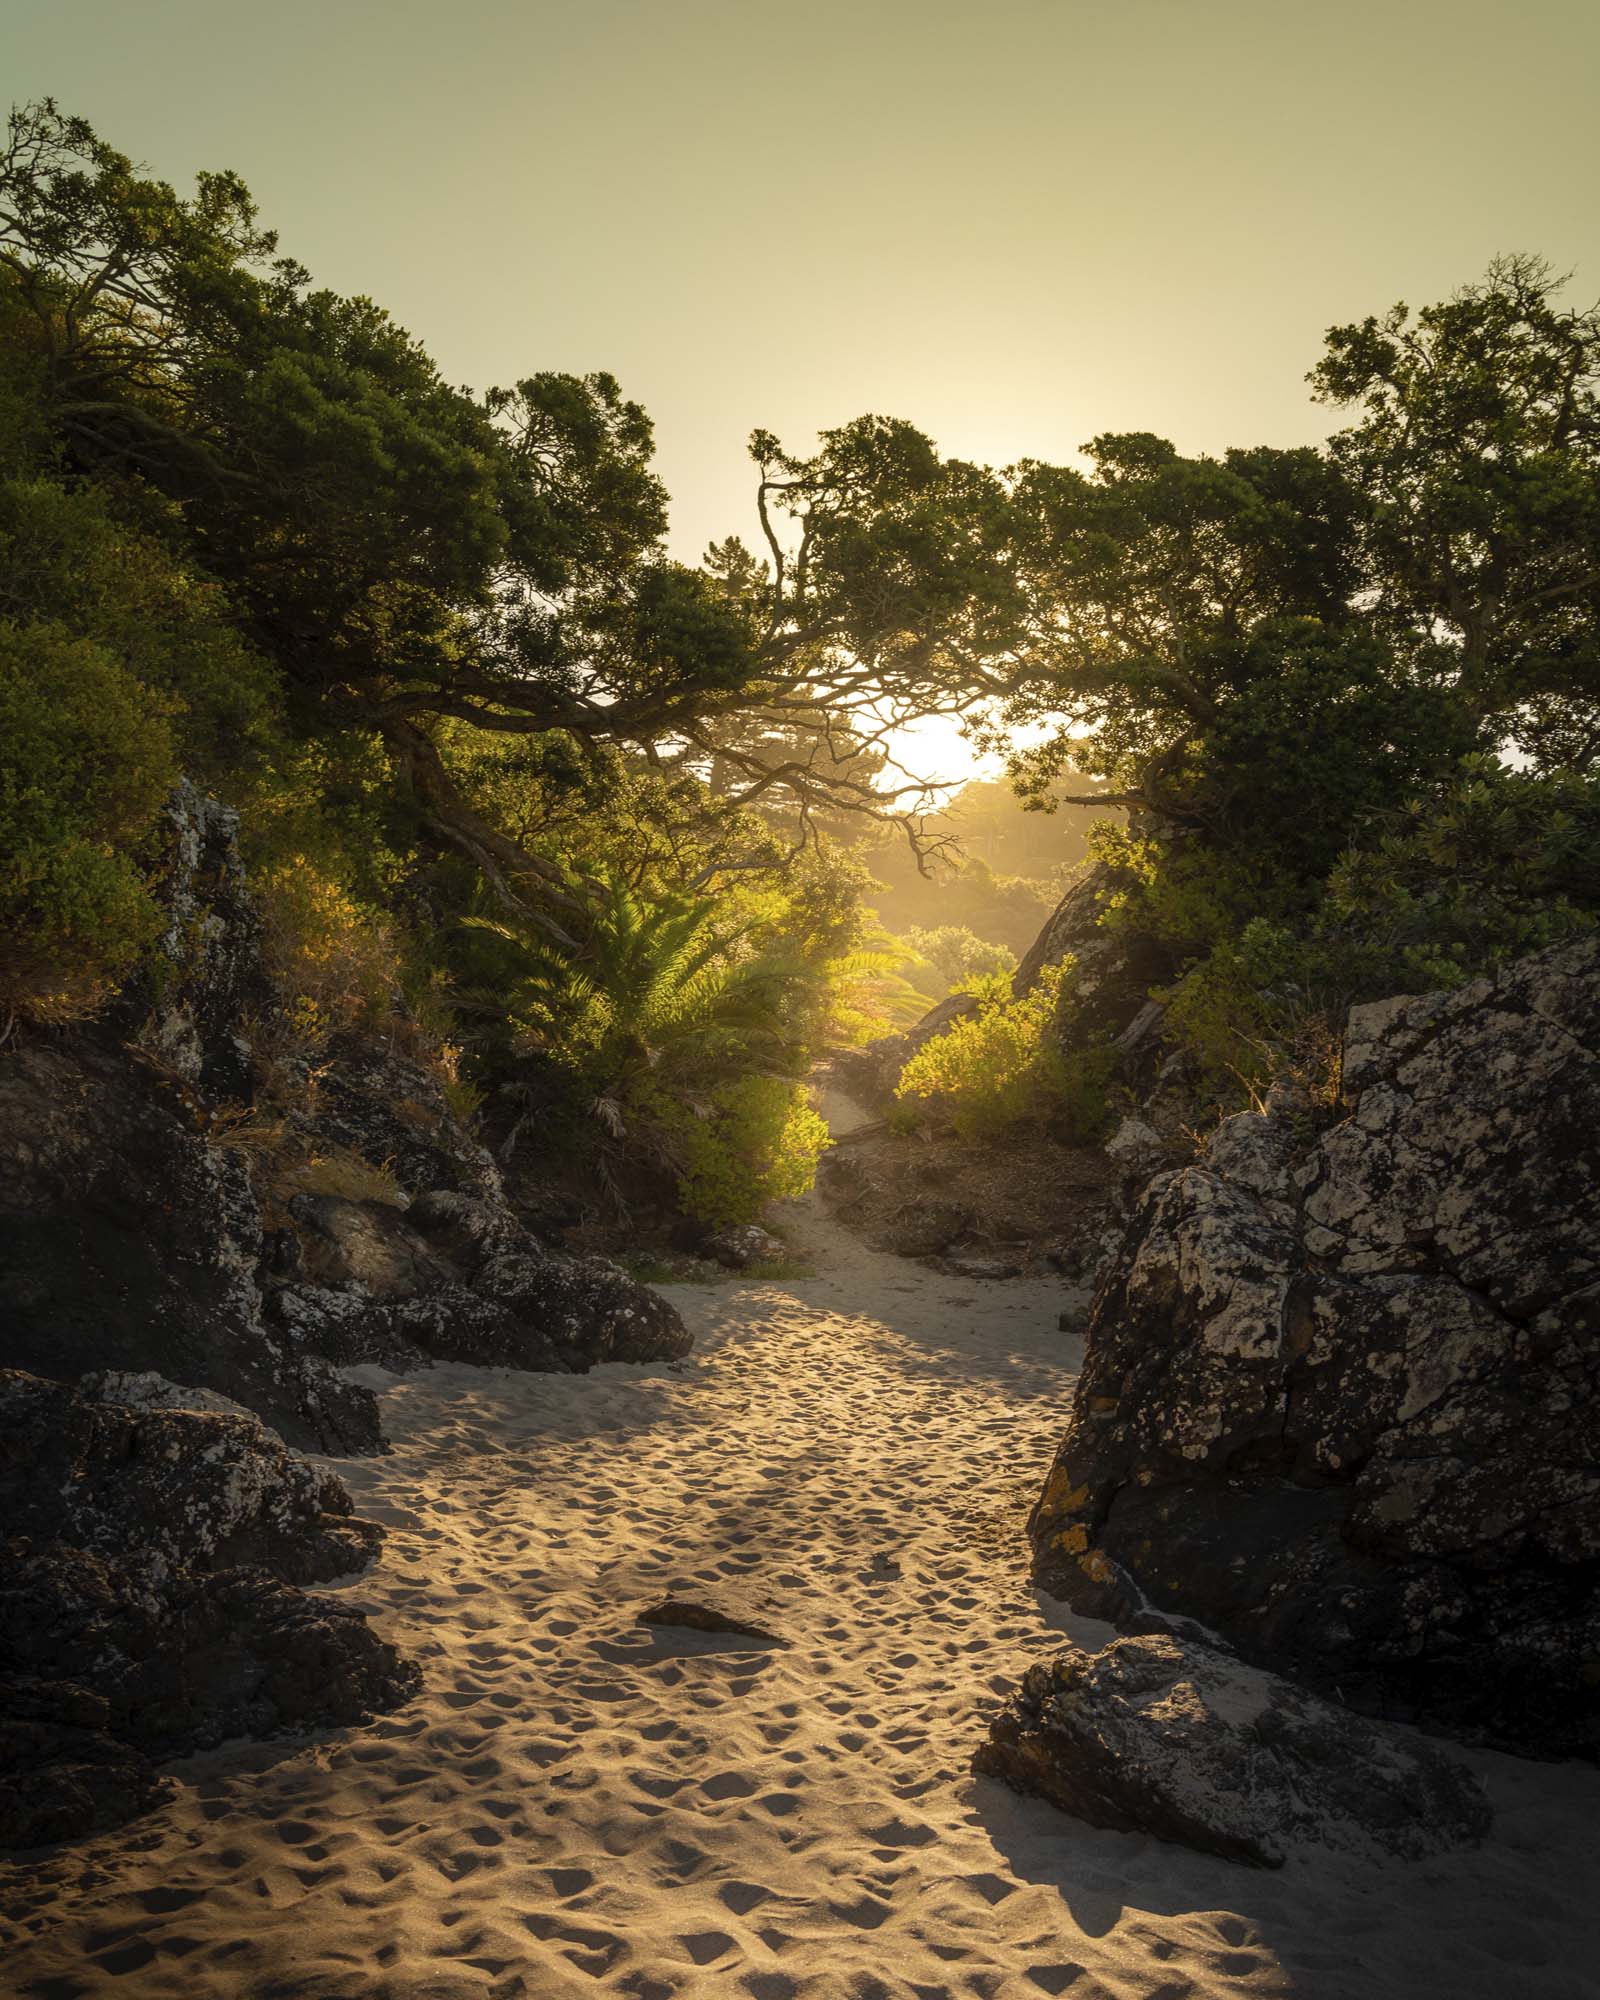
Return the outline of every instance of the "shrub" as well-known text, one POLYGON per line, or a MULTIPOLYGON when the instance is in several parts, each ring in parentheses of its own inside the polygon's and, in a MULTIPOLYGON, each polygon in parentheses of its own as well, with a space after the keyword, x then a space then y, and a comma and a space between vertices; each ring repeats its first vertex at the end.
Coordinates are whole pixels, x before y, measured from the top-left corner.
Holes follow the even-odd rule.
POLYGON ((789 1079, 766 1075, 745 1075, 717 1086, 699 1109, 663 1095, 645 1099, 640 1108, 663 1135, 676 1166, 679 1195, 686 1213, 713 1228, 754 1221, 769 1202, 801 1196, 814 1185, 817 1162, 830 1140, 826 1124, 810 1104, 804 1085, 789 1079))
POLYGON ((1315 939, 1319 971, 1326 980, 1337 975, 1348 998, 1458 986, 1495 965, 1591 928, 1600 920, 1600 775, 1568 771, 1538 777, 1484 756, 1464 758, 1452 782, 1435 797, 1409 806, 1381 841, 1343 856, 1331 876, 1315 939))
POLYGON ((1074 1104, 1079 1116, 1093 1123, 1092 1078, 1087 1069, 1071 1070, 1059 1038, 1074 961, 1068 959, 1046 971, 1028 993, 1015 997, 1003 976, 993 975, 968 987, 979 1001, 976 1009, 924 1044, 905 1065, 895 1091, 902 1127, 924 1120, 948 1125, 963 1139, 991 1138, 1025 1122, 1047 1122, 1074 1104))
POLYGON ((251 883, 262 914, 263 957, 284 997, 284 1021, 297 1041, 313 1044, 338 1028, 386 1019, 400 990, 397 948, 391 925, 375 910, 359 902, 325 865, 298 853, 255 872, 251 883))
POLYGON ((99 643, 142 686, 157 695, 188 773, 232 793, 244 768, 257 765, 271 745, 277 678, 265 661, 244 642, 220 587, 180 560, 160 537, 117 518, 108 496, 86 485, 68 489, 45 475, 0 479, 0 617, 59 625, 67 633, 99 643))
POLYGON ((913 927, 906 934, 906 942, 918 956, 930 965, 940 980, 944 992, 955 990, 968 980, 999 974, 1010 975, 1016 968, 1016 956, 1007 946, 984 939, 962 925, 944 925, 936 928, 913 927))
POLYGON ((159 809, 179 775, 165 706, 104 649, 50 624, 0 624, 0 930, 7 939, 0 979, 0 1003, 42 1020, 72 1018, 94 1011, 160 933, 163 919, 146 881, 159 809))

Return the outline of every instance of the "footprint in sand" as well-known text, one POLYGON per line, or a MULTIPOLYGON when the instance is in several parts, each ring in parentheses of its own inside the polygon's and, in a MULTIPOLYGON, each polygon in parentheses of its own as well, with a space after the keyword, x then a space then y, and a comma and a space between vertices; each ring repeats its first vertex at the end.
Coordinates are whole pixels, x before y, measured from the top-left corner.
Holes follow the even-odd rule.
POLYGON ((869 1251, 809 1202, 792 1219, 820 1279, 682 1287, 676 1295, 700 1342, 689 1370, 605 1365, 580 1378, 440 1366, 381 1388, 393 1453, 345 1464, 363 1511, 392 1525, 383 1560, 339 1593, 409 1651, 429 1653, 432 1684, 396 1716, 273 1746, 265 1764, 225 1747, 144 1822, 75 1851, 0 1867, 0 1991, 23 2000, 466 2000, 1028 2000, 1237 2000, 1503 2000, 1523 1987, 1578 2000, 1600 1888, 1594 1772, 1533 1773, 1481 1752, 1508 1800, 1507 1835, 1441 1869, 1372 1868, 1342 1857, 1269 1875, 1078 1823, 967 1775, 988 1709, 1074 1622, 1028 1587, 1020 1519, 1051 1461, 1071 1398, 1075 1341, 1059 1332, 1060 1286, 1024 1279, 974 1295, 944 1293, 948 1278, 869 1251), (646 1660, 625 1634, 639 1605, 734 1588, 768 1600, 787 1649, 646 1660))

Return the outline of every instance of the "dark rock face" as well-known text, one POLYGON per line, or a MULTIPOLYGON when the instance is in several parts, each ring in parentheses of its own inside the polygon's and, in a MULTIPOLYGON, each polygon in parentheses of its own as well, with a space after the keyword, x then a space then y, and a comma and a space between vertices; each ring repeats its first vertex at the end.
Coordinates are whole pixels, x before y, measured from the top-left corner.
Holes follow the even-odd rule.
POLYGON ((381 1440, 372 1392, 342 1381, 315 1348, 291 1354, 263 1335, 260 1263, 264 1244, 260 1212, 244 1154, 206 1136, 201 1089, 123 1047, 110 1026, 33 1039, 0 1055, 0 1362, 62 1377, 107 1367, 144 1370, 219 1390, 267 1417, 295 1444, 338 1452, 372 1450, 381 1440))
POLYGON ((298 1459, 246 1411, 180 1407, 185 1392, 149 1377, 65 1387, 13 1371, 0 1372, 0 1514, 7 1532, 0 1586, 0 1845, 24 1846, 85 1835, 144 1811, 163 1790, 153 1759, 210 1746, 230 1736, 353 1722, 408 1698, 418 1674, 349 1607, 294 1587, 365 1567, 382 1539, 377 1525, 353 1520, 348 1494, 332 1473, 298 1459))
POLYGON ((1423 1738, 1373 1723, 1213 1648, 1164 1635, 1119 1639, 1095 1655, 1074 1648, 1029 1669, 1021 1692, 1003 1709, 973 1765, 1096 1825, 1131 1830, 1259 1866, 1280 1867, 1292 1849, 1318 1848, 1414 1858, 1481 1842, 1492 1822, 1488 1800, 1474 1775, 1423 1738))
POLYGON ((365 1568, 377 1551, 382 1534, 374 1524, 354 1519, 349 1495, 334 1473, 297 1456, 254 1416, 242 1410, 174 1407, 155 1398, 185 1393, 153 1378, 89 1378, 72 1388, 12 1370, 0 1370, 0 1515, 7 1533, 72 1544, 112 1560, 142 1554, 165 1564, 219 1568, 261 1564, 291 1583, 319 1581, 365 1568))
POLYGON ((382 1036, 349 1031, 332 1037, 319 1064, 315 1111, 305 1119, 305 1127, 323 1141, 385 1164, 408 1194, 438 1187, 497 1202, 502 1199, 501 1176, 490 1153, 453 1117, 438 1080, 425 1067, 382 1036))
POLYGON ((1142 1046, 1151 1036, 1161 1011, 1149 1002, 1150 989, 1171 974, 1171 962, 1154 944, 1127 933, 1101 927, 1106 904, 1118 886, 1110 870, 1095 864, 1073 881, 1014 975, 1013 990, 1020 995, 1030 990, 1044 970, 1070 956, 1074 959, 1075 1032, 1086 1038, 1099 1034, 1129 1037, 1129 1046, 1142 1046))
POLYGON ((301 1195, 290 1205, 301 1233, 303 1268, 323 1283, 286 1285, 268 1294, 268 1311, 287 1338, 349 1362, 371 1360, 402 1367, 418 1357, 575 1373, 601 1361, 638 1361, 679 1356, 692 1344, 673 1307, 604 1259, 555 1256, 539 1245, 503 1205, 447 1190, 432 1190, 403 1209, 389 1203, 301 1195))
POLYGON ((382 1448, 376 1398, 335 1371, 360 1360, 401 1367, 437 1357, 539 1368, 583 1368, 597 1361, 681 1354, 690 1342, 673 1308, 608 1263, 560 1258, 542 1248, 509 1210, 493 1160, 452 1114, 437 1079, 390 1037, 352 1032, 333 1037, 288 1120, 300 1138, 387 1173, 413 1208, 417 1197, 472 1206, 474 1239, 464 1257, 436 1247, 426 1226, 393 1205, 303 1193, 290 1202, 290 1227, 266 1229, 249 1149, 229 1142, 229 1119, 251 1102, 257 1067, 250 1026, 273 1006, 237 848, 237 816, 185 786, 173 800, 164 972, 94 1025, 17 1037, 0 1055, 0 1363, 63 1379, 91 1370, 147 1371, 219 1392, 270 1420, 294 1445, 340 1453, 382 1448))
POLYGON ((1590 938, 1538 955, 1461 990, 1353 1010, 1344 1073, 1353 1112, 1319 1139, 1286 1096, 1220 1127, 1203 1163, 1151 1181, 1095 1302, 1071 1424, 1030 1524, 1041 1580, 1085 1610, 1125 1620, 1142 1599, 1200 1620, 1248 1654, 1373 1710, 1545 1752, 1593 1754, 1600 1745, 1600 1254, 1594 1226, 1600 1171, 1600 942, 1590 938))

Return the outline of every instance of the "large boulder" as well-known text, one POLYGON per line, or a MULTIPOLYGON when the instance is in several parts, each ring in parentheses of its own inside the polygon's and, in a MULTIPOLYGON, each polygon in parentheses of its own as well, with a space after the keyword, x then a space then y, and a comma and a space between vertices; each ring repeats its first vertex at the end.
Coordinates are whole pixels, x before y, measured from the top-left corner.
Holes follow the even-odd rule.
POLYGON ((1245 1652, 1384 1715, 1425 1718, 1506 1745, 1584 1754, 1600 1748, 1600 1280, 1600 939, 1551 949, 1459 990, 1353 1010, 1345 1044, 1346 1117, 1322 1134, 1289 1092, 1219 1127, 1202 1162, 1151 1180, 1095 1303, 1070 1424, 1030 1524, 1041 1581, 1085 1610, 1124 1620, 1145 1600, 1197 1619, 1245 1652))
POLYGON ((348 1493, 329 1470, 299 1460, 253 1416, 210 1396, 201 1401, 154 1377, 107 1378, 70 1389, 14 1371, 0 1372, 0 1512, 5 1534, 0 1584, 0 1845, 30 1846, 102 1830, 147 1809, 164 1791, 155 1761, 239 1736, 353 1722, 410 1697, 418 1675, 351 1607, 295 1587, 364 1568, 381 1544, 381 1529, 353 1518, 348 1493))
POLYGON ((1487 1797, 1472 1772, 1418 1735, 1371 1722, 1215 1648, 1163 1634, 1119 1639, 1094 1655, 1074 1648, 1029 1668, 1021 1691, 1002 1709, 973 1765, 1096 1825, 1135 1831, 1256 1865, 1279 1867, 1294 1850, 1332 1850, 1413 1859, 1482 1841, 1493 1818, 1487 1797))
POLYGON ((251 1412, 189 1407, 182 1390, 151 1378, 89 1378, 72 1388, 15 1370, 0 1370, 0 1517, 7 1533, 68 1543, 115 1560, 141 1554, 168 1565, 216 1569, 260 1564, 290 1582, 322 1581, 367 1567, 382 1540, 377 1525, 355 1519, 348 1491, 332 1471, 296 1455, 251 1412))

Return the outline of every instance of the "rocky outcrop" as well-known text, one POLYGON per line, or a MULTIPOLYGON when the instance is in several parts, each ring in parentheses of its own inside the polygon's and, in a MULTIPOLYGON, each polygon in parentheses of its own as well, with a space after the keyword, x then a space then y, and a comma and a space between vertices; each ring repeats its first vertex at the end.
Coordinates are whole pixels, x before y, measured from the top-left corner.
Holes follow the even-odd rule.
POLYGON ((316 1346, 290 1352, 265 1326, 263 1286, 267 1239, 246 1153, 214 1139, 202 1088, 122 1040, 109 1025, 34 1036, 0 1055, 0 1363, 64 1378, 104 1368, 145 1371, 218 1390, 268 1418, 295 1444, 337 1452, 372 1450, 381 1440, 372 1392, 344 1382, 316 1346))
POLYGON ((353 1518, 348 1493, 331 1473, 297 1458, 251 1414, 223 1407, 184 1408, 185 1392, 150 1376, 63 1386, 14 1371, 0 1372, 0 1513, 6 1536, 0 1581, 0 1845, 26 1846, 82 1836, 137 1815, 163 1794, 156 1761, 238 1736, 353 1722, 408 1698, 418 1674, 348 1606, 295 1587, 364 1568, 381 1544, 381 1529, 353 1518))
POLYGON ((980 1774, 997 1776, 1095 1825, 1131 1830, 1259 1866, 1280 1867, 1292 1852, 1340 1851, 1412 1859, 1482 1842, 1493 1815, 1474 1774, 1416 1734, 1378 1725, 1204 1644, 1162 1635, 1119 1639, 1094 1655, 1075 1648, 1029 1668, 1021 1691, 1003 1708, 973 1765, 980 1774))
POLYGON ((268 1295, 268 1313, 286 1338, 349 1362, 371 1360, 404 1367, 418 1356, 570 1373, 600 1362, 671 1358, 687 1351, 691 1340, 669 1303, 602 1258, 557 1257, 545 1250, 502 1204, 446 1190, 432 1190, 403 1208, 385 1202, 300 1194, 289 1205, 299 1230, 300 1270, 309 1281, 279 1282, 268 1295))
POLYGON ((1119 883, 1105 864, 1094 864, 1070 882, 1057 907, 1013 975, 1013 990, 1020 995, 1030 991, 1044 970, 1070 957, 1075 961, 1073 1030, 1075 1039, 1113 1038, 1126 1034, 1140 1048, 1152 1040, 1161 1012, 1149 999, 1150 989, 1171 974, 1171 960, 1155 943, 1132 932, 1105 927, 1101 919, 1119 883))
POLYGON ((140 1552, 168 1568, 262 1565, 291 1583, 319 1581, 365 1568, 377 1551, 382 1534, 374 1524, 354 1519, 348 1494, 335 1474, 296 1455, 254 1416, 242 1410, 191 1407, 185 1392, 154 1377, 91 1377, 71 1387, 5 1369, 0 1372, 0 1517, 7 1533, 68 1543, 115 1561, 140 1552))
POLYGON ((251 1136, 250 1108, 265 1071, 258 1026, 276 1007, 238 854, 236 816, 185 786, 172 805, 172 859, 163 891, 170 916, 160 968, 102 1021, 61 1030, 30 1029, 0 1052, 0 1363, 63 1379, 94 1370, 144 1371, 218 1392, 267 1418, 295 1445, 340 1453, 378 1449, 382 1440, 374 1395, 338 1375, 340 1365, 373 1359, 401 1368, 435 1358, 578 1370, 598 1361, 681 1354, 690 1342, 671 1306, 608 1263, 564 1258, 543 1248, 510 1211, 494 1161, 453 1115, 439 1081, 396 1034, 346 1032, 332 1037, 272 1114, 303 1154, 338 1163, 327 1192, 303 1188, 280 1209, 251 1136), (472 1217, 443 1244, 428 1219, 455 1203, 472 1217), (381 1183, 393 1200, 355 1199, 339 1181, 381 1183))
POLYGON ((1082 1608, 1125 1621, 1144 1602, 1198 1619, 1246 1653, 1379 1714, 1422 1718, 1508 1746, 1592 1754, 1600 1745, 1600 1259, 1594 1221, 1600 1190, 1600 939, 1550 950, 1456 991, 1355 1009, 1348 1020, 1344 1075, 1348 1116, 1322 1133, 1289 1092, 1219 1127, 1202 1162, 1151 1180, 1093 1308, 1071 1423, 1030 1524, 1041 1580, 1082 1608))

